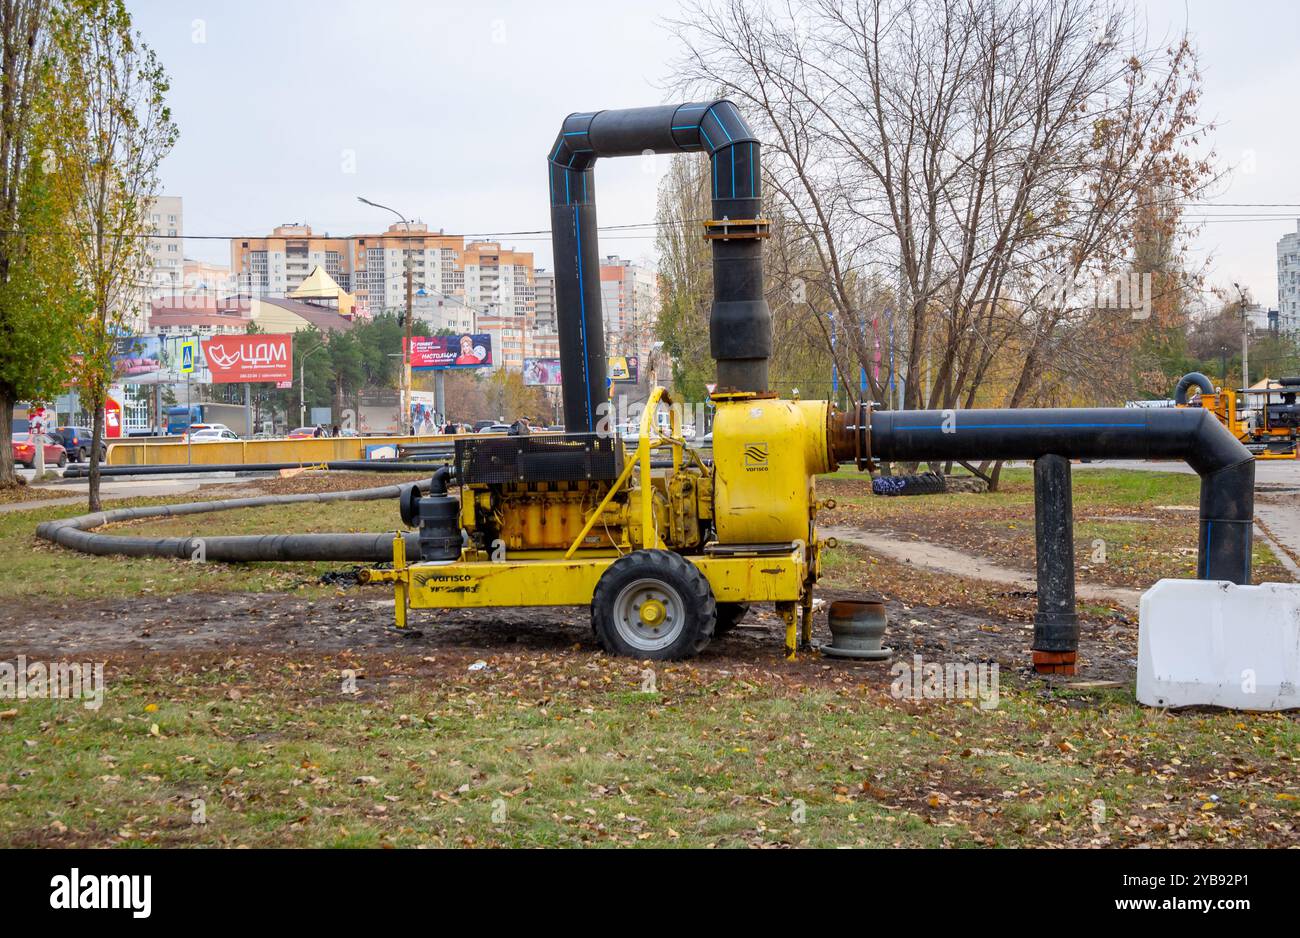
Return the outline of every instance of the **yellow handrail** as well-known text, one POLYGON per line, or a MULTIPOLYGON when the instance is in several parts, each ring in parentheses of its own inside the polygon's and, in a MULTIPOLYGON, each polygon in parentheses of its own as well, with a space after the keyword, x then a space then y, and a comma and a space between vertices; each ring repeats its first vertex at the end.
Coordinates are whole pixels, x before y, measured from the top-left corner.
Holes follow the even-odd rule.
MULTIPOLYGON (((621 473, 597 507, 589 517, 573 542, 564 555, 564 559, 570 559, 615 495, 627 482, 633 470, 639 466, 641 470, 642 547, 659 547, 661 542, 653 525, 653 494, 650 479, 650 453, 661 441, 651 441, 650 431, 654 428, 658 436, 655 417, 660 402, 673 404, 665 387, 655 387, 650 394, 641 417, 637 447, 621 473)), ((670 405, 670 423, 672 438, 679 436, 678 415, 670 405)), ((674 464, 678 465, 679 458, 675 453, 674 464)))

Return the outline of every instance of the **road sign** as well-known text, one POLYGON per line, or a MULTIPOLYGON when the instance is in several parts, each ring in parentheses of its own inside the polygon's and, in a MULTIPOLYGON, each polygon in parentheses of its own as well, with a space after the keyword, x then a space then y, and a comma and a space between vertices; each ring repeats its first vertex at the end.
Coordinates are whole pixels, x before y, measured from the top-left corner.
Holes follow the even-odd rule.
POLYGON ((181 355, 180 373, 190 374, 195 371, 195 354, 196 348, 193 340, 187 340, 180 345, 181 355))

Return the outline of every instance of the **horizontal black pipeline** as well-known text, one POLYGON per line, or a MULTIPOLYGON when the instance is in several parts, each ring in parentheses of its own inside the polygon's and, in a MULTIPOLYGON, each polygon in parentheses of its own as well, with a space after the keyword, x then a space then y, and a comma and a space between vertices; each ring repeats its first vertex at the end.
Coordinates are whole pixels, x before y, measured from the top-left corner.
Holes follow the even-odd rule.
POLYGON ((875 411, 870 416, 869 435, 862 448, 880 461, 1034 460, 1047 455, 1091 459, 1183 459, 1201 478, 1198 577, 1250 584, 1255 462, 1249 452, 1213 414, 1201 408, 1044 409, 916 411, 875 411))
MULTIPOLYGON (((358 501, 398 498, 403 489, 396 485, 349 491, 263 496, 168 505, 113 509, 39 524, 36 533, 41 538, 86 554, 168 558, 211 562, 294 561, 368 562, 392 561, 393 533, 329 533, 274 535, 182 537, 120 536, 96 533, 94 529, 111 523, 309 502, 358 501)), ((407 532, 404 536, 407 560, 419 560, 418 537, 407 532)))
MULTIPOLYGON (((237 473, 268 472, 302 468, 307 469, 326 469, 332 471, 417 472, 431 472, 441 467, 442 463, 426 462, 406 462, 390 460, 354 460, 320 463, 300 462, 266 463, 147 465, 101 466, 100 473, 104 476, 163 475, 178 473, 237 473)), ((89 467, 84 464, 72 464, 65 469, 63 478, 84 478, 89 476, 89 467)))

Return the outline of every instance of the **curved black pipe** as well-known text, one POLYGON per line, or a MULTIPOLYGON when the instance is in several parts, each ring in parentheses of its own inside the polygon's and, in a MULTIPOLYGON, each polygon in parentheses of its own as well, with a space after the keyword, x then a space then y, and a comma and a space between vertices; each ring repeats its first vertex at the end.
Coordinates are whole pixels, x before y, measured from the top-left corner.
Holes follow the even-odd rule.
MULTIPOLYGON (((594 433, 608 399, 593 167, 598 158, 655 153, 706 151, 712 162, 712 219, 749 220, 759 216, 761 188, 761 146, 735 106, 726 99, 675 105, 569 114, 548 154, 548 167, 557 310, 566 431, 594 433)), ((753 238, 713 240, 715 296, 710 325, 712 355, 717 362, 719 388, 766 392, 771 326, 770 314, 762 293, 761 242, 753 238)))
POLYGON ((1176 405, 1182 406, 1187 404, 1187 393, 1194 384, 1202 393, 1207 395, 1216 393, 1214 386, 1208 377, 1198 372, 1192 372, 1183 376, 1176 386, 1173 399, 1176 405))
POLYGON ((1250 453, 1211 412, 1200 408, 1150 409, 1060 409, 909 411, 879 411, 871 412, 867 437, 860 441, 861 451, 881 461, 1034 460, 1051 455, 1078 458, 1182 459, 1201 476, 1198 578, 1250 584, 1255 463, 1250 453))

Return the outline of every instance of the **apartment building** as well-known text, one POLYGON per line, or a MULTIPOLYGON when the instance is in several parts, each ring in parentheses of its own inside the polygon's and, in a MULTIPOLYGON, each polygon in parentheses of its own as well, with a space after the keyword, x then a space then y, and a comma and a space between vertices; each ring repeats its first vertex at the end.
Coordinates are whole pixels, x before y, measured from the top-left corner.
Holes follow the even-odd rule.
POLYGON ((660 303, 660 294, 657 271, 614 256, 607 256, 601 263, 600 274, 607 349, 609 355, 640 355, 647 352, 654 338, 653 334, 660 303))
POLYGON ((539 331, 555 332, 558 328, 556 312, 554 272, 539 268, 534 271, 535 297, 534 327, 539 331))
POLYGON ((154 236, 149 239, 147 247, 151 267, 149 299, 182 292, 184 283, 183 208, 183 199, 178 196, 157 196, 147 208, 149 215, 147 220, 154 236))
POLYGON ((426 224, 415 222, 397 222, 380 234, 353 235, 349 240, 350 250, 351 291, 356 295, 359 305, 372 315, 405 309, 406 299, 406 267, 408 256, 411 263, 413 293, 438 294, 457 297, 462 291, 461 257, 464 237, 429 231, 426 224))
POLYGON ((308 224, 279 225, 268 238, 231 240, 231 267, 238 291, 257 296, 284 296, 300 285, 318 265, 356 298, 359 311, 372 315, 405 309, 407 260, 411 265, 413 294, 417 303, 423 296, 455 298, 473 311, 506 316, 532 316, 536 304, 532 253, 503 248, 499 243, 482 241, 466 244, 463 236, 432 232, 421 222, 397 222, 378 234, 354 234, 344 238, 315 235, 308 224))
POLYGON ((463 261, 463 293, 466 303, 483 313, 505 317, 519 316, 531 318, 535 310, 535 285, 532 253, 503 249, 498 242, 474 241, 464 246, 463 261))
POLYGON ((1284 236, 1277 242, 1277 269, 1278 307, 1277 327, 1280 332, 1293 334, 1300 330, 1300 220, 1297 220, 1297 231, 1284 236))
POLYGON ((294 223, 277 226, 267 238, 235 239, 231 241, 231 267, 238 291, 255 296, 282 296, 301 285, 318 265, 346 290, 350 288, 349 245, 348 239, 315 234, 309 225, 294 223))

